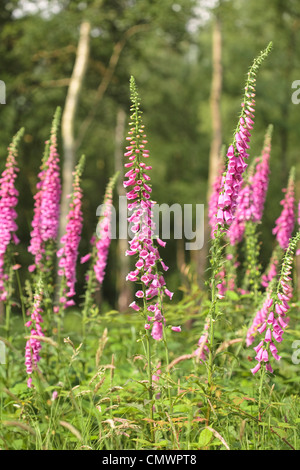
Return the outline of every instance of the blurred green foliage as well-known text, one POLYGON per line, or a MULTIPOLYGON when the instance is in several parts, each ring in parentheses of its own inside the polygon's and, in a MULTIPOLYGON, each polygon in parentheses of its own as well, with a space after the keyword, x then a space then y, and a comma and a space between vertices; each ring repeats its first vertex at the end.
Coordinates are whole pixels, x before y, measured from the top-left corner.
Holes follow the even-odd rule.
MULTIPOLYGON (((76 136, 80 135, 83 123, 95 104, 96 91, 104 75, 116 45, 135 27, 137 31, 125 41, 114 73, 102 100, 96 104, 95 117, 77 150, 77 158, 82 153, 86 154, 87 162, 83 180, 84 198, 84 226, 81 247, 82 255, 89 251, 89 241, 96 225, 96 207, 101 204, 108 178, 114 173, 115 131, 117 111, 121 107, 129 114, 129 76, 134 75, 140 91, 153 167, 153 194, 158 203, 205 203, 211 131, 210 107, 212 22, 215 15, 221 18, 223 41, 223 89, 221 106, 224 144, 229 145, 236 124, 245 75, 254 57, 271 39, 274 44, 273 51, 258 76, 256 120, 251 149, 252 158, 260 153, 267 124, 274 124, 271 164, 271 179, 262 226, 263 251, 262 262, 266 265, 273 246, 272 227, 280 212, 281 188, 286 185, 290 166, 295 164, 299 172, 298 141, 299 107, 291 102, 292 81, 299 79, 300 4, 295 0, 256 1, 252 0, 231 0, 208 3, 202 0, 71 0, 49 0, 49 11, 29 12, 25 7, 40 2, 19 2, 15 0, 3 0, 0 16, 0 47, 1 65, 0 79, 6 83, 7 105, 1 105, 0 114, 1 137, 0 142, 0 170, 4 167, 7 147, 13 134, 21 127, 25 125, 25 136, 19 159, 21 170, 17 183, 21 195, 18 210, 19 237, 21 238, 20 259, 23 266, 21 276, 26 277, 26 265, 32 261, 27 251, 33 210, 33 198, 44 142, 48 137, 53 114, 57 106, 64 106, 68 82, 73 68, 81 21, 87 18, 92 24, 90 57, 76 117, 76 136)), ((107 274, 104 284, 104 298, 114 308, 115 291, 116 241, 113 241, 107 274)), ((170 241, 163 252, 171 274, 176 266, 176 241, 170 241)), ((170 278, 172 288, 176 288, 180 281, 178 273, 170 278)), ((79 271, 79 294, 82 288, 83 272, 79 271)))

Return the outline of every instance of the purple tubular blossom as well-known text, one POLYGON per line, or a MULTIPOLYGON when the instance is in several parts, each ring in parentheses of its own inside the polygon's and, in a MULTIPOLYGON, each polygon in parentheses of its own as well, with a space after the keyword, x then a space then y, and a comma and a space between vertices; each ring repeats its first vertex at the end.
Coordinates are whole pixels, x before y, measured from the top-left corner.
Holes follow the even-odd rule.
POLYGON ((60 208, 61 187, 59 161, 59 155, 57 151, 57 134, 60 115, 60 108, 57 108, 53 121, 51 129, 50 140, 46 141, 45 152, 37 185, 37 192, 34 198, 34 213, 32 225, 30 244, 27 250, 34 255, 34 264, 29 267, 29 271, 33 272, 37 267, 41 268, 43 257, 45 253, 46 244, 49 240, 56 242, 58 233, 60 208))
POLYGON ((278 262, 277 260, 273 260, 275 261, 271 263, 269 267, 269 269, 267 273, 262 275, 262 283, 261 283, 263 287, 267 287, 272 280, 273 279, 276 277, 277 273, 277 268, 278 262))
POLYGON ((258 364, 265 363, 266 371, 273 372, 270 362, 272 357, 278 362, 281 358, 277 352, 274 342, 281 343, 283 339, 284 330, 287 328, 289 320, 287 313, 290 308, 289 302, 293 296, 293 290, 291 274, 293 261, 293 255, 296 250, 296 246, 300 239, 300 230, 290 242, 286 250, 282 264, 280 277, 278 283, 275 293, 269 294, 260 312, 260 319, 257 315, 252 326, 247 335, 247 346, 253 342, 253 335, 254 327, 261 325, 256 331, 265 336, 254 349, 256 353, 255 359, 259 362, 254 369, 251 370, 254 375, 260 368, 258 364))
POLYGON ((17 155, 17 145, 24 131, 22 128, 15 136, 8 149, 8 155, 5 168, 0 179, 0 300, 4 302, 7 298, 7 292, 6 281, 8 281, 8 275, 5 270, 5 261, 7 249, 11 242, 18 245, 19 241, 15 233, 18 228, 16 222, 17 215, 15 208, 18 202, 19 193, 15 187, 15 182, 18 170, 16 159, 17 155))
POLYGON ((202 335, 201 336, 198 341, 198 347, 192 354, 196 359, 198 362, 206 361, 209 353, 208 343, 209 345, 208 337, 208 333, 210 322, 209 324, 209 319, 207 319, 204 326, 203 330, 204 330, 202 335))
MULTIPOLYGON (((139 106, 140 100, 133 76, 130 82, 131 98, 132 104, 131 127, 128 133, 125 157, 129 159, 124 168, 129 168, 125 176, 127 178, 123 183, 123 187, 128 188, 126 196, 129 201, 128 207, 130 214, 128 220, 131 224, 131 229, 133 236, 129 243, 130 249, 126 251, 126 255, 136 256, 135 269, 127 275, 127 280, 141 283, 142 287, 136 294, 137 298, 142 299, 144 308, 152 313, 151 317, 147 316, 146 321, 147 329, 151 329, 151 335, 154 340, 161 340, 163 336, 163 329, 165 321, 162 311, 164 294, 171 299, 174 294, 167 289, 162 272, 168 269, 161 259, 157 245, 165 247, 165 242, 154 238, 155 225, 153 221, 153 206, 155 202, 151 200, 151 193, 150 178, 148 171, 152 169, 144 159, 149 157, 149 152, 145 148, 147 139, 142 122, 139 106)), ((130 306, 136 311, 140 308, 134 301, 130 306)))
POLYGON ((44 249, 41 233, 41 228, 40 223, 41 213, 42 189, 42 183, 44 175, 44 170, 41 170, 38 176, 40 181, 37 184, 37 192, 34 197, 34 214, 32 222, 32 227, 33 229, 30 234, 31 238, 29 248, 28 246, 28 251, 34 255, 35 255, 35 263, 28 268, 30 272, 33 272, 40 264, 45 250, 44 249))
POLYGON ((276 237, 277 241, 282 249, 286 250, 289 244, 289 241, 292 235, 295 223, 295 199, 294 176, 294 171, 292 171, 290 176, 288 185, 287 189, 284 189, 285 195, 284 199, 280 203, 283 207, 282 211, 279 218, 275 221, 275 226, 272 232, 276 237))
POLYGON ((265 144, 263 150, 261 159, 259 160, 254 174, 250 181, 252 188, 252 204, 251 208, 252 220, 255 222, 260 222, 262 218, 263 212, 268 186, 270 169, 269 166, 271 147, 271 133, 269 129, 266 137, 265 144))
POLYGON ((256 166, 252 174, 250 174, 248 182, 240 191, 238 198, 238 205, 235 213, 235 217, 229 229, 228 235, 231 245, 235 245, 241 241, 245 231, 246 222, 251 221, 258 224, 262 218, 263 210, 267 192, 269 179, 269 165, 271 146, 271 134, 272 126, 270 126, 267 132, 261 157, 256 160, 256 166))
MULTIPOLYGON (((109 181, 106 188, 103 204, 100 207, 101 210, 96 232, 91 239, 91 252, 83 257, 81 260, 82 263, 90 259, 89 268, 85 276, 86 282, 85 300, 84 304, 83 313, 84 319, 88 316, 92 306, 94 297, 96 292, 99 291, 104 280, 111 240, 111 222, 113 206, 112 203, 114 186, 118 176, 117 172, 109 181)), ((131 308, 136 308, 133 304, 131 308)))
POLYGON ((26 323, 26 327, 30 328, 30 338, 27 340, 25 348, 25 361, 26 371, 29 377, 27 384, 30 389, 32 386, 32 380, 31 375, 33 371, 37 369, 38 362, 40 361, 40 356, 39 354, 42 347, 40 341, 33 336, 39 336, 43 337, 45 336, 41 326, 43 320, 41 315, 43 311, 41 307, 42 298, 41 291, 41 286, 39 285, 34 297, 32 312, 30 316, 30 320, 26 323))
POLYGON ((243 181, 243 174, 248 165, 247 164, 249 144, 254 122, 255 100, 255 93, 256 75, 258 68, 266 56, 267 57, 272 47, 271 42, 263 52, 254 60, 253 64, 248 73, 243 103, 241 104, 242 109, 234 137, 233 142, 229 147, 227 153, 227 167, 222 179, 221 186, 221 193, 218 200, 217 221, 219 227, 230 226, 234 219, 238 201, 239 194, 243 181))
MULTIPOLYGON (((232 145, 230 145, 227 154, 228 161, 227 170, 222 179, 221 184, 221 193, 218 200, 217 222, 222 226, 225 225, 230 225, 234 219, 234 216, 238 202, 238 198, 243 179, 243 174, 248 165, 245 161, 249 156, 246 150, 246 143, 250 138, 251 134, 249 124, 246 123, 245 119, 241 116, 239 127, 240 125, 240 132, 235 135, 235 139, 232 145)), ((251 103, 254 107, 254 98, 251 103)))
POLYGON ((97 256, 96 264, 94 266, 94 271, 97 279, 100 284, 102 284, 104 279, 109 249, 111 238, 111 225, 110 227, 111 219, 111 210, 110 205, 108 202, 106 209, 102 219, 99 223, 99 231, 100 237, 98 241, 96 242, 97 256))
POLYGON ((207 356, 209 353, 209 349, 207 345, 208 343, 208 339, 207 334, 203 334, 200 338, 198 342, 198 346, 199 346, 193 353, 193 355, 197 358, 199 362, 206 361, 207 357, 207 356))
POLYGON ((241 189, 238 199, 238 206, 235 214, 235 218, 229 228, 228 235, 231 245, 234 245, 242 241, 243 236, 245 231, 245 224, 247 219, 248 221, 249 213, 250 191, 249 185, 247 185, 241 189))
POLYGON ((104 279, 108 256, 111 239, 111 222, 112 210, 113 188, 118 175, 117 172, 110 180, 107 187, 104 199, 104 203, 102 207, 102 211, 99 222, 97 228, 97 234, 99 238, 95 243, 96 251, 96 258, 94 261, 94 271, 96 278, 100 285, 102 284, 104 279))
POLYGON ((220 170, 220 171, 215 180, 212 186, 212 191, 209 199, 208 210, 208 216, 209 224, 211 228, 211 237, 214 238, 214 233, 217 227, 216 228, 217 224, 216 216, 218 209, 218 202, 221 189, 222 175, 224 171, 223 164, 220 170))
MULTIPOLYGON (((300 201, 299 199, 298 206, 298 230, 300 230, 300 201)), ((300 255, 300 250, 299 248, 296 252, 296 256, 300 255)))
POLYGON ((258 332, 262 333, 265 329, 265 323, 267 319, 270 312, 271 307, 270 302, 270 296, 268 295, 261 308, 260 308, 256 314, 251 326, 248 330, 246 340, 246 345, 249 346, 252 344, 255 338, 256 333, 258 332))
POLYGON ((45 242, 50 239, 52 240, 56 240, 58 232, 60 210, 59 209, 61 190, 59 160, 59 156, 57 150, 57 138, 55 133, 53 132, 50 139, 49 157, 46 163, 42 183, 42 187, 43 195, 41 199, 40 212, 40 225, 42 242, 45 242))
POLYGON ((67 218, 66 234, 61 239, 62 248, 56 253, 59 258, 59 269, 58 274, 64 277, 63 290, 60 300, 64 307, 64 308, 74 304, 73 300, 69 299, 75 295, 76 273, 76 266, 78 255, 78 249, 81 236, 83 221, 81 206, 82 194, 82 190, 80 185, 80 181, 84 163, 84 157, 82 157, 74 173, 73 191, 69 207, 69 212, 67 218))

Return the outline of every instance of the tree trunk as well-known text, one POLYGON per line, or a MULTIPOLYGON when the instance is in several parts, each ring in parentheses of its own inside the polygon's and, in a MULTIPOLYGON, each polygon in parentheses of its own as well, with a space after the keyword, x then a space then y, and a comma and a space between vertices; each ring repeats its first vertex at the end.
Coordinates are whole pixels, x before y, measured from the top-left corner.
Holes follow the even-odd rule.
POLYGON ((207 194, 207 198, 205 210, 204 233, 204 245, 197 255, 197 273, 198 281, 201 286, 203 285, 207 259, 210 234, 210 228, 208 224, 208 204, 211 194, 212 186, 218 174, 220 166, 220 158, 222 142, 221 102, 222 84, 222 42, 221 23, 220 19, 216 15, 213 27, 212 48, 212 79, 210 103, 212 130, 212 136, 209 160, 208 185, 207 194))
MULTIPOLYGON (((120 238, 118 240, 117 257, 118 260, 117 281, 118 303, 118 310, 121 312, 127 310, 132 300, 132 291, 130 286, 126 279, 126 277, 130 270, 130 258, 125 256, 125 253, 128 248, 128 240, 120 238)), ((115 171, 120 173, 117 183, 117 191, 118 197, 123 196, 125 197, 126 193, 122 183, 124 174, 122 161, 123 159, 123 151, 122 151, 124 139, 124 134, 126 118, 126 114, 122 108, 119 108, 117 115, 117 119, 115 133, 115 171)))
POLYGON ((64 152, 62 175, 63 180, 62 193, 59 234, 59 241, 65 232, 69 203, 68 195, 72 192, 73 173, 76 161, 74 137, 74 123, 79 97, 87 66, 89 52, 90 22, 84 21, 81 25, 78 45, 75 62, 68 90, 64 109, 62 117, 62 132, 63 154, 64 152))

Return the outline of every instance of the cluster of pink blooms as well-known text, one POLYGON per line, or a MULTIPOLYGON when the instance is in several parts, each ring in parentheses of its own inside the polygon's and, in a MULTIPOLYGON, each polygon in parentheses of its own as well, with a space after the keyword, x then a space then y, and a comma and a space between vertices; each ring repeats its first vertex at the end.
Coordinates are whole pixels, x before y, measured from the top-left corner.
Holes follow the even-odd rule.
POLYGON ((258 159, 255 174, 250 178, 250 182, 252 187, 252 204, 251 208, 252 220, 255 222, 260 222, 262 218, 263 212, 269 181, 270 166, 269 165, 270 159, 271 145, 270 138, 267 138, 262 154, 261 159, 258 159))
POLYGON ((105 272, 111 240, 111 226, 112 210, 113 190, 118 174, 117 172, 110 180, 107 186, 104 198, 104 202, 101 208, 100 218, 97 226, 96 233, 98 240, 97 242, 95 234, 91 239, 92 253, 88 254, 81 258, 81 263, 84 263, 92 258, 93 267, 92 267, 93 271, 89 271, 86 276, 86 282, 94 274, 96 279, 101 286, 105 276, 105 272))
POLYGON ((228 233, 228 237, 232 246, 242 241, 243 236, 245 231, 246 221, 251 219, 250 199, 251 193, 251 188, 249 184, 248 184, 242 188, 239 194, 238 201, 238 206, 235 214, 235 218, 229 228, 228 233))
POLYGON ((97 258, 96 262, 94 266, 94 271, 97 279, 100 284, 102 284, 105 274, 105 270, 107 262, 108 254, 111 238, 111 227, 110 223, 111 219, 111 204, 107 203, 104 210, 103 217, 98 225, 100 236, 96 243, 97 253, 97 258))
POLYGON ((269 176, 269 165, 271 145, 270 144, 270 137, 267 133, 266 139, 261 158, 256 159, 256 167, 253 174, 249 175, 249 181, 241 190, 238 197, 238 206, 235 213, 235 217, 228 231, 228 236, 231 244, 234 245, 242 240, 245 229, 245 225, 247 221, 252 221, 255 223, 259 223, 262 218, 264 205, 268 188, 269 176))
POLYGON ((159 362, 152 376, 152 380, 155 382, 158 382, 160 378, 161 372, 161 362, 159 362))
POLYGON ((82 209, 81 211, 82 199, 82 190, 80 184, 80 180, 82 168, 82 163, 80 162, 74 173, 73 192, 71 199, 67 220, 66 233, 61 239, 62 248, 58 249, 57 256, 60 257, 58 275, 64 277, 66 285, 63 290, 63 293, 60 299, 60 303, 63 304, 64 308, 74 305, 74 300, 70 298, 75 296, 76 272, 76 266, 78 255, 78 249, 80 241, 83 222, 82 209))
POLYGON ((255 101, 254 99, 255 95, 254 90, 255 78, 249 77, 245 95, 247 99, 246 103, 242 103, 243 110, 239 122, 238 130, 235 135, 233 144, 229 146, 227 153, 228 163, 226 173, 222 178, 221 191, 218 200, 217 222, 222 226, 225 224, 230 225, 234 219, 235 212, 237 207, 239 194, 243 180, 243 174, 248 165, 245 161, 249 156, 247 152, 249 145, 251 135, 250 131, 253 127, 254 121, 255 101))
POLYGON ((105 270, 107 263, 109 248, 111 240, 111 224, 112 206, 113 188, 114 180, 111 180, 111 182, 108 186, 105 197, 100 220, 98 224, 97 230, 97 234, 99 238, 96 243, 96 247, 97 257, 94 267, 94 271, 97 279, 100 284, 102 284, 105 274, 105 270))
POLYGON ((262 275, 262 281, 261 283, 263 287, 267 288, 270 282, 275 278, 277 274, 278 260, 275 259, 270 265, 270 266, 267 273, 262 275))
POLYGON ((249 148, 249 144, 254 122, 255 102, 255 94, 256 74, 260 65, 269 53, 272 47, 271 42, 263 52, 255 59, 251 68, 248 74, 242 106, 242 110, 235 134, 234 139, 227 152, 227 166, 226 171, 222 179, 221 188, 221 193, 218 200, 217 223, 222 227, 225 225, 230 226, 235 217, 235 213, 238 203, 238 197, 243 181, 243 174, 248 165, 245 160, 250 156, 247 152, 249 148))
POLYGON ((41 349, 41 342, 33 336, 44 336, 43 329, 42 331, 41 323, 44 323, 41 315, 43 311, 41 307, 42 298, 41 294, 40 290, 35 294, 34 299, 31 316, 29 321, 24 325, 30 329, 30 338, 27 340, 25 348, 25 361, 26 371, 29 376, 27 384, 30 389, 32 386, 32 379, 31 375, 33 370, 37 368, 37 365, 40 360, 39 353, 41 349))
MULTIPOLYGON (((153 168, 144 161, 149 158, 149 151, 144 147, 147 143, 144 127, 141 121, 141 112, 139 108, 139 99, 136 88, 133 77, 131 83, 132 114, 131 118, 133 122, 127 138, 128 144, 124 155, 129 161, 124 165, 127 171, 125 175, 126 179, 123 184, 127 191, 128 209, 132 215, 128 218, 133 236, 129 243, 130 247, 126 252, 126 256, 133 256, 137 257, 134 270, 127 275, 126 280, 141 283, 142 288, 135 293, 136 299, 143 299, 143 310, 148 312, 145 328, 147 330, 151 329, 151 334, 154 340, 161 340, 163 336, 163 322, 165 325, 162 309, 163 297, 165 293, 172 300, 173 293, 167 289, 163 274, 159 270, 159 264, 163 271, 167 271, 168 267, 164 263, 154 242, 154 235, 155 225, 153 221, 153 214, 151 196, 152 189, 149 183, 151 179, 147 172, 153 168)), ((134 301, 129 306, 136 311, 140 311, 140 306, 134 301)), ((167 245, 160 238, 156 237, 156 241, 161 247, 167 245)), ((172 331, 181 331, 180 327, 172 327, 172 331)))
POLYGON ((18 202, 18 197, 19 193, 15 187, 15 181, 19 170, 16 161, 16 142, 18 138, 18 133, 14 140, 10 145, 8 149, 8 155, 5 168, 0 179, 0 300, 4 302, 7 298, 6 282, 8 279, 8 275, 5 271, 5 257, 8 245, 13 241, 14 244, 18 244, 19 240, 15 233, 18 228, 15 219, 17 218, 17 214, 15 208, 18 202))
MULTIPOLYGON (((300 230, 300 201, 299 199, 298 206, 298 230, 300 230)), ((300 247, 296 252, 296 256, 300 255, 300 247)))
POLYGON ((60 207, 61 187, 59 161, 59 155, 57 151, 57 128, 60 109, 58 108, 53 121, 51 132, 50 141, 46 141, 45 159, 42 165, 41 170, 38 176, 39 180, 37 184, 37 192, 35 196, 34 213, 32 224, 33 229, 31 233, 31 239, 28 251, 34 255, 35 259, 35 263, 29 266, 29 271, 33 272, 37 267, 41 267, 42 259, 45 252, 45 243, 49 240, 57 241, 60 207))
POLYGON ((208 339, 206 335, 202 335, 199 339, 198 344, 198 348, 194 351, 193 356, 194 356, 200 361, 198 362, 205 361, 206 361, 207 357, 207 354, 209 354, 209 349, 207 345, 208 343, 208 339), (203 345, 204 343, 204 347, 203 345))
POLYGON ((204 332, 201 336, 198 341, 198 348, 194 351, 192 355, 200 362, 205 361, 207 358, 208 353, 209 355, 208 340, 209 320, 208 318, 204 326, 204 332))
POLYGON ((270 294, 268 294, 262 306, 257 312, 253 321, 250 327, 247 332, 246 341, 246 345, 249 347, 254 341, 254 340, 259 328, 263 325, 266 320, 268 316, 269 310, 272 305, 273 302, 270 296, 270 294))
POLYGON ((221 186, 224 169, 222 164, 222 166, 212 186, 212 190, 211 195, 209 199, 208 210, 208 216, 209 224, 211 228, 211 237, 214 238, 214 233, 217 227, 216 228, 217 222, 216 216, 218 209, 218 202, 221 189, 221 186))
POLYGON ((270 362, 270 352, 275 360, 279 361, 281 358, 277 353, 277 349, 274 343, 274 341, 278 343, 282 342, 284 330, 287 327, 289 319, 287 318, 286 314, 290 307, 288 301, 292 298, 293 292, 291 284, 290 272, 286 272, 284 278, 280 280, 280 288, 277 294, 277 298, 275 302, 270 297, 265 307, 264 317, 259 328, 257 328, 257 333, 264 334, 264 338, 255 348, 257 364, 251 371, 254 375, 261 367, 262 363, 264 363, 267 371, 273 372, 270 362))
POLYGON ((33 229, 30 234, 31 235, 30 244, 27 250, 35 256, 35 264, 30 265, 28 268, 31 273, 36 269, 36 266, 40 266, 43 256, 44 249, 43 244, 40 227, 41 207, 42 196, 43 196, 42 186, 44 171, 42 168, 38 176, 39 180, 37 184, 37 192, 34 196, 34 214, 32 224, 33 229))
POLYGON ((283 207, 283 208, 279 217, 275 222, 275 226, 272 232, 276 237, 277 241, 282 249, 286 250, 289 244, 290 238, 291 238, 295 223, 295 208, 294 179, 293 175, 290 176, 288 185, 287 189, 284 189, 285 197, 280 203, 283 207))

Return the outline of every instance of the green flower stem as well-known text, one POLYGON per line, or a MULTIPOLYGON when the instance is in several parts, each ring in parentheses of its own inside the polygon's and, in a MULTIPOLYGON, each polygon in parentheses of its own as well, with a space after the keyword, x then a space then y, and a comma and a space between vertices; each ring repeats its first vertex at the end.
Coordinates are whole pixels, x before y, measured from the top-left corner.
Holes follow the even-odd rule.
MULTIPOLYGON (((212 269, 211 270, 211 277, 210 281, 211 287, 211 301, 210 308, 208 316, 209 320, 209 346, 208 367, 207 390, 207 396, 210 401, 212 396, 213 390, 213 381, 214 359, 214 343, 216 315, 216 307, 218 299, 217 294, 216 277, 219 272, 221 268, 222 262, 223 247, 222 240, 224 233, 218 228, 215 234, 215 237, 212 241, 212 245, 210 250, 211 254, 211 258, 210 261, 212 269)), ((210 415, 210 406, 208 402, 207 411, 207 424, 209 423, 210 415)))
MULTIPOLYGON (((258 402, 258 420, 261 421, 262 411, 262 397, 264 382, 266 371, 264 366, 262 366, 260 372, 261 372, 259 389, 258 402)), ((258 426, 258 432, 259 439, 258 441, 260 445, 261 437, 261 433, 263 432, 263 428, 260 426, 258 426)))
POLYGON ((18 271, 17 269, 16 272, 16 276, 18 287, 20 299, 21 305, 22 314, 24 327, 25 333, 26 331, 26 326, 25 328, 26 318, 26 314, 25 309, 24 298, 21 285, 20 278, 18 271))
MULTIPOLYGON (((88 318, 88 313, 93 304, 93 295, 97 287, 97 286, 96 278, 94 270, 92 265, 88 272, 88 278, 85 291, 85 297, 83 309, 82 320, 82 339, 83 343, 85 343, 86 335, 86 326, 88 318)), ((96 248, 94 245, 92 253, 92 260, 94 260, 96 255, 96 248)))
MULTIPOLYGON (((163 323, 163 340, 165 349, 166 365, 167 375, 169 381, 171 379, 169 367, 169 352, 167 344, 166 331, 165 325, 163 323)), ((171 388, 168 383, 168 394, 170 406, 170 414, 172 417, 173 409, 172 396, 171 392, 171 388)))
MULTIPOLYGON (((146 339, 146 347, 147 365, 148 385, 149 407, 149 415, 151 420, 150 425, 150 429, 151 441, 154 442, 155 437, 154 432, 153 419, 154 421, 153 404, 153 392, 152 373, 151 350, 151 337, 150 330, 147 330, 146 339)), ((143 300, 144 312, 145 320, 147 323, 147 305, 145 297, 145 286, 143 286, 144 295, 143 300)))
POLYGON ((254 300, 258 299, 257 298, 261 279, 261 266, 259 262, 259 255, 260 253, 258 236, 256 230, 257 224, 250 221, 246 223, 245 234, 245 241, 246 245, 245 250, 246 254, 245 259, 245 266, 246 272, 244 280, 244 286, 243 286, 245 290, 251 290, 254 300))

